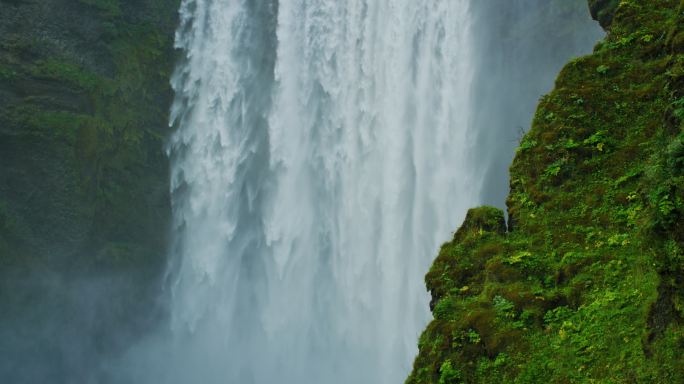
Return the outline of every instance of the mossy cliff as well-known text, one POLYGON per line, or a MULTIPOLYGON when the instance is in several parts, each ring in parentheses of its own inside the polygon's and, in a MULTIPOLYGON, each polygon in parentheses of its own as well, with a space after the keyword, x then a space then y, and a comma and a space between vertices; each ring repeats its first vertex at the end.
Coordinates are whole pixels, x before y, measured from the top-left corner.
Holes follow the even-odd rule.
POLYGON ((167 82, 173 65, 172 42, 177 0, 121 1, 117 0, 38 1, 2 1, 3 15, 0 22, 0 203, 0 263, 5 264, 28 259, 68 258, 77 263, 125 263, 128 258, 155 257, 163 243, 168 205, 166 177, 168 172, 162 142, 168 128, 167 113, 171 93, 167 82))
POLYGON ((419 353, 407 383, 606 383, 684 383, 684 0, 591 0, 589 5, 592 13, 609 32, 605 40, 596 46, 594 54, 571 61, 558 76, 554 90, 541 100, 530 131, 522 140, 512 165, 506 229, 502 211, 488 206, 471 210, 451 242, 444 245, 426 278, 434 318, 420 338, 419 353))
MULTIPOLYGON (((130 314, 151 304, 143 291, 158 287, 156 280, 163 268, 170 213, 168 190, 168 164, 163 149, 163 141, 168 132, 168 111, 172 93, 168 84, 174 62, 173 35, 177 20, 178 0, 0 0, 0 203, 0 299, 3 309, 0 319, 1 346, 19 354, 16 343, 31 337, 37 352, 46 353, 60 344, 57 331, 39 338, 41 325, 93 328, 94 334, 106 334, 105 329, 119 322, 126 328, 131 321, 130 314), (73 282, 97 277, 125 282, 92 285, 90 292, 72 292, 74 297, 88 297, 90 304, 75 303, 68 292, 81 289, 73 282), (60 316, 67 320, 61 325, 52 321, 60 316), (126 287, 127 292, 113 292, 114 287, 126 287), (21 328, 28 315, 31 324, 21 328)), ((112 342, 90 339, 93 334, 84 334, 75 344, 87 339, 101 349, 112 342)), ((66 358, 57 351, 52 351, 56 365, 66 358)), ((4 362, 0 364, 0 373, 13 369, 4 362)))

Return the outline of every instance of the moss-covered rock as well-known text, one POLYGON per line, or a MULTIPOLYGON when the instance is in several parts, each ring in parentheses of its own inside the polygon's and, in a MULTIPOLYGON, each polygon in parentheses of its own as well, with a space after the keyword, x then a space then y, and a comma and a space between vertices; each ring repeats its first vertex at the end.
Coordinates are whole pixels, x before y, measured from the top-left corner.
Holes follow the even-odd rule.
POLYGON ((506 225, 503 213, 503 211, 497 208, 488 206, 471 209, 467 212, 465 220, 455 235, 455 240, 463 239, 473 232, 493 232, 499 234, 504 234, 506 231, 506 225))
MULTIPOLYGON (((53 373, 79 370, 67 366, 63 349, 68 347, 88 358, 126 343, 119 336, 131 334, 155 317, 147 310, 145 322, 135 314, 153 307, 159 277, 164 265, 170 214, 167 159, 163 151, 163 141, 169 130, 167 117, 172 94, 168 81, 174 64, 173 40, 179 0, 63 0, 17 1, 1 0, 0 25, 0 307, 0 354, 15 356, 14 362, 35 360, 36 368, 47 360, 56 366, 53 373), (99 287, 91 292, 74 292, 78 280, 99 287), (40 332, 62 326, 61 334, 39 340, 40 332), (84 333, 67 343, 58 338, 78 329, 84 333), (77 303, 85 296, 93 303, 77 303), (107 333, 108 328, 123 331, 107 333)), ((4 363, 0 365, 0 382, 22 382, 20 376, 9 376, 4 363)), ((30 376, 31 367, 24 367, 24 374, 30 376)), ((31 376, 39 383, 44 376, 31 376)), ((49 381, 68 380, 56 376, 49 381)))
POLYGON ((607 38, 596 47, 594 54, 571 61, 560 73, 554 90, 542 99, 530 131, 522 141, 511 169, 511 190, 508 198, 509 232, 485 230, 483 225, 466 222, 452 242, 445 244, 425 280, 433 298, 431 306, 435 317, 419 340, 420 351, 407 383, 447 383, 444 372, 458 372, 450 382, 483 383, 568 383, 579 382, 644 383, 684 383, 684 178, 682 174, 682 141, 684 137, 684 59, 679 42, 684 26, 684 0, 631 0, 618 2, 590 2, 593 12, 601 20, 599 5, 614 14, 607 38))
POLYGON ((489 207, 482 207, 469 210, 463 224, 455 234, 452 242, 443 246, 440 253, 426 277, 427 286, 432 295, 431 309, 445 296, 455 289, 471 292, 477 287, 471 285, 464 289, 469 281, 480 280, 474 277, 480 275, 486 262, 494 255, 503 251, 499 246, 499 240, 505 233, 505 223, 503 213, 500 209, 489 207), (487 247, 486 244, 493 244, 493 247, 487 247))
POLYGON ((600 25, 604 28, 609 28, 620 0, 589 0, 589 7, 592 17, 599 22, 600 25))
POLYGON ((168 208, 167 165, 161 142, 168 129, 167 114, 171 93, 167 80, 173 65, 172 43, 177 0, 157 1, 82 0, 78 1, 51 0, 39 2, 3 2, 3 16, 0 21, 0 65, 3 75, 0 81, 0 199, 16 223, 13 233, 0 233, 4 238, 31 256, 7 249, 0 254, 0 263, 16 264, 30 257, 58 259, 81 267, 99 262, 93 256, 114 244, 126 243, 136 250, 129 258, 159 261, 164 252, 168 208))

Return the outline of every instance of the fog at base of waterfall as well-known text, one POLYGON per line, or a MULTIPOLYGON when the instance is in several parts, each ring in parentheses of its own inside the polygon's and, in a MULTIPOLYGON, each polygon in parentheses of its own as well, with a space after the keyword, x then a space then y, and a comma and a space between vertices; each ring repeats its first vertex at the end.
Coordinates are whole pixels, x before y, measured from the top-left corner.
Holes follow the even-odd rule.
POLYGON ((442 243, 458 228, 468 208, 485 202, 502 206, 507 190, 506 168, 513 154, 519 127, 529 126, 538 98, 550 89, 556 74, 568 59, 589 51, 602 33, 589 16, 585 0, 434 0, 332 0, 246 1, 184 0, 176 41, 183 54, 172 82, 176 95, 171 118, 177 132, 169 139, 174 225, 167 285, 170 322, 106 367, 114 382, 217 383, 274 383, 379 384, 404 382, 416 354, 418 338, 431 316, 423 278, 442 243))

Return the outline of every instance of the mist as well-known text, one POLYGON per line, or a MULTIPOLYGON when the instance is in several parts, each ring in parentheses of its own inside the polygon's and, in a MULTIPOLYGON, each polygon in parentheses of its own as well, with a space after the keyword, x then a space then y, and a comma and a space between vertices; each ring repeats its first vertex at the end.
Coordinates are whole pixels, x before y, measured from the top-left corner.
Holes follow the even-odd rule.
POLYGON ((475 104, 469 126, 469 139, 474 147, 471 151, 472 170, 478 175, 478 194, 481 204, 503 207, 508 191, 508 169, 519 141, 530 126, 538 100, 551 89, 558 72, 571 59, 591 52, 592 46, 606 34, 597 23, 590 19, 586 1, 559 1, 526 0, 498 1, 472 1, 470 10, 473 23, 478 26, 474 37, 476 49, 473 58, 475 69, 471 96, 475 104))

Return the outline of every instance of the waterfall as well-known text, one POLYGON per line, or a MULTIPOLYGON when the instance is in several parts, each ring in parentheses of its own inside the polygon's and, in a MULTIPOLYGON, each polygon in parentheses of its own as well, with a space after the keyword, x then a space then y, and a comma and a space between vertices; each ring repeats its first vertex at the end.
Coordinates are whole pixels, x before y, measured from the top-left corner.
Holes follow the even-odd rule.
MULTIPOLYGON (((595 41, 596 31, 563 51, 557 60, 516 60, 514 65, 540 69, 543 79, 527 79, 531 90, 523 98, 504 88, 499 94, 483 89, 488 68, 496 82, 512 81, 486 61, 507 60, 495 46, 486 46, 501 36, 481 34, 494 28, 485 21, 501 9, 516 9, 511 24, 518 27, 521 12, 568 2, 539 0, 495 1, 453 0, 183 0, 176 41, 184 56, 172 80, 176 95, 171 117, 176 130, 169 143, 174 231, 170 269, 171 331, 140 348, 125 365, 135 382, 263 384, 268 383, 380 384, 404 382, 416 352, 418 336, 430 317, 423 279, 440 245, 461 222, 467 208, 483 201, 484 172, 503 145, 512 157, 513 140, 505 136, 518 124, 528 125, 537 98, 545 91, 562 63, 595 41), (484 109, 516 104, 527 121, 488 120, 484 109)), ((503 41, 510 53, 522 46, 516 41, 503 41)), ((540 30, 520 31, 522 41, 540 30)), ((583 0, 572 1, 574 9, 587 8, 583 0)), ((564 14, 560 13, 548 25, 557 25, 564 14)), ((591 24, 585 9, 582 19, 585 26, 591 24)))
POLYGON ((427 295, 422 280, 439 243, 455 228, 466 207, 475 203, 465 166, 465 128, 469 112, 467 92, 471 75, 466 1, 395 1, 339 0, 247 1, 190 0, 183 3, 177 41, 187 57, 172 80, 178 97, 171 116, 179 128, 170 143, 176 235, 177 277, 173 286, 173 332, 187 340, 188 358, 211 380, 240 383, 258 382, 402 383, 415 352, 417 336, 428 319, 427 295))

